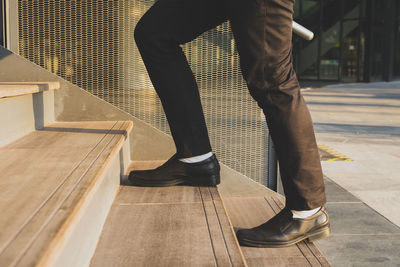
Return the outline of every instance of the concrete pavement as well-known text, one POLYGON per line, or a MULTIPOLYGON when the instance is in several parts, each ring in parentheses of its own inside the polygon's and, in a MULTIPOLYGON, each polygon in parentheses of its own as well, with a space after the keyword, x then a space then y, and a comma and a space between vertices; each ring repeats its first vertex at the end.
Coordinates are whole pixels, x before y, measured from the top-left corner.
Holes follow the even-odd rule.
POLYGON ((352 159, 354 161, 322 161, 323 171, 326 176, 327 195, 328 199, 327 207, 332 219, 333 237, 318 242, 318 246, 327 257, 333 266, 400 266, 400 257, 398 251, 400 244, 400 90, 400 82, 386 83, 354 84, 332 85, 318 89, 303 89, 303 94, 308 104, 314 123, 318 145, 322 144, 352 159))
POLYGON ((327 176, 350 192, 394 223, 400 226, 400 88, 400 82, 387 83, 357 84, 330 86, 320 89, 314 89, 303 92, 313 118, 318 143, 323 144, 353 159, 351 162, 327 161, 322 163, 324 172, 327 176))

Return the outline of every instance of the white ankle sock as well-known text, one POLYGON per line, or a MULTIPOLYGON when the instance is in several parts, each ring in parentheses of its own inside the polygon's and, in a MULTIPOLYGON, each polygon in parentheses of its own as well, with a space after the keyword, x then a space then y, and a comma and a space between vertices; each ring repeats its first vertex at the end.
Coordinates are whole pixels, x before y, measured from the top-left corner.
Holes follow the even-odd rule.
POLYGON ((181 161, 185 163, 193 163, 200 162, 206 159, 207 159, 213 155, 213 153, 212 152, 208 152, 208 153, 197 156, 192 157, 188 158, 179 159, 179 161, 181 161))
POLYGON ((318 212, 321 208, 322 207, 318 207, 318 208, 310 210, 305 210, 301 211, 291 210, 291 211, 293 214, 293 218, 295 218, 304 219, 312 216, 318 212))

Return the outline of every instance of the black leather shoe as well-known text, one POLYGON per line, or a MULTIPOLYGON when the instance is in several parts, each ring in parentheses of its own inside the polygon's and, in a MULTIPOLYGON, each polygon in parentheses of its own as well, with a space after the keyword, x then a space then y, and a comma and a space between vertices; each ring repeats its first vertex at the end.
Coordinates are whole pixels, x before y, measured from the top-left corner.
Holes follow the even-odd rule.
POLYGON ((330 227, 329 216, 324 206, 314 215, 305 219, 301 219, 293 218, 293 214, 289 209, 285 208, 279 213, 267 222, 257 227, 250 229, 242 229, 237 232, 237 238, 241 246, 262 247, 284 247, 293 245, 306 239, 311 242, 320 239, 328 237, 331 232, 330 227))
POLYGON ((214 187, 220 183, 220 167, 215 155, 214 154, 209 158, 200 162, 194 163, 186 163, 179 161, 176 154, 161 166, 153 170, 139 170, 130 172, 128 179, 132 185, 139 186, 155 187, 179 185, 206 186, 212 186, 214 187))

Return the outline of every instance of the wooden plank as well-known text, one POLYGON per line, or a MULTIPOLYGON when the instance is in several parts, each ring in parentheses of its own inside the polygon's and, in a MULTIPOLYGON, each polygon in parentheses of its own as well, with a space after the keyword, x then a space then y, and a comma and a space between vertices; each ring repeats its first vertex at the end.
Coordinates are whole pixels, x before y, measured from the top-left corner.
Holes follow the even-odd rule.
POLYGON ((122 205, 127 205, 137 203, 157 204, 164 203, 177 203, 200 202, 201 200, 199 191, 197 187, 187 186, 161 187, 150 188, 148 187, 121 186, 120 192, 116 198, 115 203, 122 205))
MULTIPOLYGON (((25 266, 30 262, 36 262, 37 257, 39 256, 38 266, 85 266, 90 262, 90 257, 93 253, 102 229, 105 220, 119 185, 120 167, 119 159, 115 162, 115 158, 122 146, 124 136, 114 134, 112 138, 99 155, 79 182, 75 189, 62 204, 60 208, 46 227, 46 232, 39 235, 29 250, 19 262, 19 266, 25 266), (118 170, 111 176, 107 176, 107 173, 116 169, 118 170), (114 161, 114 166, 110 166, 112 158, 114 161)), ((129 129, 132 125, 125 123, 121 124, 120 130, 125 128, 129 129)))
MULTIPOLYGON (((46 228, 46 234, 42 234, 35 242, 29 252, 20 263, 31 262, 30 257, 38 254, 39 248, 47 246, 47 250, 43 254, 38 265, 41 266, 51 266, 60 252, 66 244, 66 237, 68 237, 80 221, 80 219, 86 211, 85 207, 91 198, 91 194, 100 183, 111 162, 111 159, 116 156, 121 148, 126 137, 126 133, 132 128, 132 122, 119 122, 119 126, 112 132, 120 134, 110 134, 112 137, 108 143, 90 166, 75 188, 62 204, 62 205, 46 228), (57 232, 56 235, 52 233, 57 232)), ((115 190, 113 200, 117 192, 115 190)), ((119 177, 117 177, 117 181, 119 184, 119 177)), ((21 264, 23 267, 25 264, 21 264)))
POLYGON ((208 195, 208 198, 202 198, 205 211, 205 213, 209 227, 211 239, 213 243, 215 253, 218 266, 246 266, 243 255, 239 247, 239 245, 234 234, 233 229, 228 218, 220 197, 216 188, 201 187, 200 189, 202 196, 208 195), (206 194, 207 190, 209 194, 206 194))
POLYGON ((106 222, 103 233, 90 266, 246 266, 225 211, 220 197, 216 188, 179 186, 164 188, 151 188, 123 186, 106 222), (133 193, 139 194, 138 198, 132 197, 133 193))
POLYGON ((59 82, 0 82, 0 98, 11 97, 22 95, 30 94, 51 90, 55 90, 60 88, 60 86, 59 82))
POLYGON ((6 149, 45 149, 52 150, 58 148, 81 149, 91 145, 97 141, 91 139, 100 138, 109 133, 120 133, 117 131, 109 132, 116 123, 109 121, 105 122, 91 121, 86 121, 84 122, 56 122, 48 124, 42 129, 31 133, 1 148, 1 150, 6 149))
MULTIPOLYGON (((83 204, 87 199, 87 195, 92 191, 92 187, 97 184, 98 174, 108 167, 108 161, 113 154, 116 154, 122 144, 124 137, 113 134, 108 134, 96 148, 91 157, 84 162, 85 168, 85 172, 74 175, 74 179, 68 179, 74 181, 73 188, 66 187, 61 189, 59 195, 63 196, 62 201, 57 201, 57 208, 54 208, 54 203, 47 205, 48 210, 52 211, 51 218, 44 208, 40 215, 49 219, 45 226, 35 219, 35 222, 30 224, 30 228, 42 226, 40 227, 45 228, 33 238, 29 244, 28 251, 24 253, 23 258, 19 260, 21 266, 40 260, 39 265, 49 265, 42 262, 48 262, 55 260, 64 244, 68 241, 69 232, 73 230, 77 222, 75 219, 81 212, 85 212, 85 208, 82 208, 83 204)), ((114 128, 109 132, 120 132, 129 125, 124 122, 117 122, 114 128)))
MULTIPOLYGON (((126 129, 130 130, 131 124, 124 125, 122 122, 117 123, 113 122, 86 122, 84 123, 57 123, 47 126, 44 130, 37 133, 41 138, 33 134, 25 139, 21 142, 16 142, 8 147, 14 150, 23 150, 24 147, 30 147, 30 150, 36 151, 35 146, 39 147, 39 150, 48 150, 55 151, 61 156, 57 159, 62 164, 69 159, 76 158, 77 152, 81 150, 90 150, 83 159, 80 159, 79 165, 72 170, 69 165, 61 166, 70 168, 70 172, 54 190, 45 201, 29 218, 15 236, 0 256, 0 262, 15 262, 19 261, 19 257, 24 254, 28 248, 33 247, 27 255, 33 255, 27 262, 35 262, 44 248, 55 234, 59 228, 46 229, 46 226, 57 213, 60 207, 64 216, 64 222, 73 209, 72 205, 71 207, 61 206, 70 195, 81 188, 81 184, 83 177, 87 176, 95 177, 93 173, 87 172, 93 164, 102 160, 98 158, 110 144, 111 140, 115 137, 115 133, 123 137, 116 141, 120 143, 126 133, 126 129), (33 246, 32 243, 37 239, 41 239, 37 236, 45 237, 46 242, 33 246), (94 147, 90 145, 91 140, 98 140, 94 147), (43 141, 43 137, 48 137, 48 143, 43 141), (76 152, 68 155, 66 151, 76 152), (98 135, 101 137, 96 139, 98 135)), ((51 162, 43 167, 57 170, 58 165, 51 162)), ((26 191, 35 197, 36 191, 26 191)), ((35 179, 38 173, 33 172, 31 173, 35 179)), ((94 169, 99 170, 103 166, 98 166, 94 169)), ((111 144, 114 151, 116 143, 111 144)), ((37 165, 37 162, 32 161, 32 164, 37 165)), ((106 153, 108 158, 111 153, 106 153)))
MULTIPOLYGON (((66 180, 74 171, 79 171, 82 160, 85 159, 106 134, 81 134, 79 138, 71 139, 68 133, 54 131, 50 132, 46 131, 37 131, 18 141, 5 147, 0 149, 0 173, 2 174, 0 178, 0 209, 4 215, 0 219, 0 254, 15 236, 37 211, 48 199, 66 180), (73 149, 79 147, 79 145, 83 146, 79 149, 73 149)), ((111 128, 113 124, 107 123, 104 127, 111 128)))
MULTIPOLYGON (((69 223, 63 223, 69 227, 64 228, 66 231, 61 228, 57 232, 63 232, 62 237, 57 244, 52 243, 48 246, 51 250, 47 252, 51 253, 50 257, 42 257, 36 266, 55 266, 59 267, 82 266, 88 266, 95 250, 108 214, 111 208, 114 199, 120 185, 120 157, 114 157, 110 166, 105 173, 90 190, 79 205, 80 209, 74 213, 72 220, 68 219, 69 223)), ((26 262, 30 253, 27 253, 18 266, 27 266, 26 262)), ((35 247, 43 235, 34 243, 35 247)), ((58 216, 53 221, 62 218, 58 216)))
MULTIPOLYGON (((213 199, 212 193, 211 193, 210 189, 211 188, 205 187, 198 187, 198 189, 200 193, 201 197, 201 201, 205 202, 208 201, 212 201, 213 199)), ((221 198, 217 197, 218 200, 221 200, 219 199, 221 198)), ((211 189, 212 190, 217 190, 215 189, 211 189)))
MULTIPOLYGON (((80 182, 86 175, 88 170, 104 149, 113 137, 113 135, 107 134, 90 152, 87 157, 81 161, 79 167, 72 172, 56 190, 55 192, 51 194, 45 203, 41 206, 39 210, 35 212, 30 219, 29 223, 26 223, 7 247, 0 255, 0 261, 4 262, 8 259, 14 261, 20 261, 20 257, 25 254, 28 249, 31 249, 30 254, 33 255, 29 262, 35 262, 39 259, 45 248, 52 239, 53 235, 58 232, 58 228, 49 230, 47 225, 53 220, 59 209, 63 209, 63 213, 68 214, 72 208, 63 208, 62 205, 71 194, 80 188, 80 182), (40 235, 46 237, 46 242, 42 242, 40 246, 38 244, 32 245, 40 235)), ((122 124, 122 122, 117 122, 112 126, 119 128, 122 124)))
MULTIPOLYGON (((261 248, 241 247, 248 266, 330 266, 325 259, 320 253, 316 253, 317 249, 313 244, 302 242, 295 246, 280 248, 261 248)), ((251 228, 259 225, 265 222, 274 216, 284 205, 276 198, 257 197, 251 198, 241 198, 223 198, 227 212, 227 213, 236 229, 245 228, 251 228)))
POLYGON ((310 264, 312 266, 330 266, 330 265, 324 256, 321 254, 313 243, 305 242, 301 242, 296 245, 310 264), (315 252, 318 251, 317 253, 315 252))
POLYGON ((97 248, 91 262, 91 266, 117 266, 121 267, 128 266, 216 266, 206 221, 204 215, 204 211, 201 203, 181 203, 179 204, 151 205, 114 205, 109 215, 97 248))

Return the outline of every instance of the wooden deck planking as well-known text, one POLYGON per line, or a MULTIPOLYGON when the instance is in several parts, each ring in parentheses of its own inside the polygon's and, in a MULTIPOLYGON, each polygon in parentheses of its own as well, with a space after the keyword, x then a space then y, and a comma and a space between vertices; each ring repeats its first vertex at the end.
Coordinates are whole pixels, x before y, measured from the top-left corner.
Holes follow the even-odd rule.
MULTIPOLYGON (((16 215, 24 219, 24 223, 17 228, 11 229, 12 239, 6 245, 0 255, 0 263, 16 263, 39 235, 47 241, 57 232, 58 228, 43 230, 60 208, 63 215, 63 220, 58 220, 61 224, 72 210, 72 206, 65 206, 65 201, 73 193, 80 192, 82 187, 81 181, 84 176, 88 177, 94 173, 87 173, 90 168, 99 170, 102 166, 93 167, 94 162, 103 160, 98 156, 110 155, 102 153, 108 148, 115 149, 115 144, 111 142, 116 135, 109 133, 122 133, 130 128, 132 124, 121 122, 86 122, 82 123, 57 123, 49 125, 43 130, 28 135, 19 142, 17 141, 4 148, 7 152, 11 150, 22 151, 27 147, 32 151, 51 151, 59 162, 51 161, 40 167, 44 170, 50 169, 56 172, 45 173, 44 177, 55 178, 53 183, 45 182, 37 183, 38 172, 34 170, 30 172, 31 180, 29 175, 25 177, 26 181, 34 180, 41 190, 40 185, 54 190, 49 194, 48 190, 41 194, 48 197, 40 202, 32 203, 26 200, 37 195, 37 190, 20 191, 25 193, 25 205, 32 207, 24 212, 16 215), (79 163, 75 166, 65 163, 71 158, 74 163, 79 163), (47 147, 45 140, 48 140, 47 147), (57 176, 61 171, 61 175, 57 176)), ((47 242, 43 242, 41 246, 32 246, 36 252, 41 251, 47 242)), ((26 165, 41 165, 35 160, 28 160, 26 165)), ((40 253, 31 253, 34 257, 38 257, 40 253)), ((17 188, 19 184, 8 184, 17 188)), ((13 169, 18 173, 18 168, 13 169)))
POLYGON ((102 235, 90 266, 246 266, 239 249, 225 213, 222 207, 222 202, 216 189, 180 186, 163 188, 144 188, 123 186, 118 195, 104 227, 102 235))
MULTIPOLYGON (((295 246, 280 248, 261 248, 241 247, 248 266, 330 266, 328 262, 318 250, 313 243, 301 242, 295 246)), ((271 218, 283 208, 283 205, 278 198, 270 197, 257 197, 249 198, 236 197, 232 198, 223 198, 229 216, 235 228, 251 228, 259 225, 271 218)))

